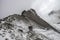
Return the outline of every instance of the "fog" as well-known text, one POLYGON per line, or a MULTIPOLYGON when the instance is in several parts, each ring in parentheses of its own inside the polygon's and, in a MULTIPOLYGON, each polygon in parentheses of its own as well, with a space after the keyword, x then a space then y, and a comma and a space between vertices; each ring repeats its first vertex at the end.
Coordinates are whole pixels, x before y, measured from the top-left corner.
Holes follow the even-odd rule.
POLYGON ((55 11, 60 10, 60 0, 35 0, 31 7, 31 8, 35 9, 38 15, 43 19, 50 23, 52 22, 56 23, 58 20, 58 19, 54 17, 56 16, 52 17, 54 16, 50 17, 48 15, 51 11, 55 11), (53 19, 53 20, 52 21, 52 19, 53 19))
POLYGON ((60 10, 60 0, 37 0, 32 4, 32 8, 33 8, 37 11, 38 15, 45 17, 48 13, 54 10, 57 11, 55 10, 60 10))

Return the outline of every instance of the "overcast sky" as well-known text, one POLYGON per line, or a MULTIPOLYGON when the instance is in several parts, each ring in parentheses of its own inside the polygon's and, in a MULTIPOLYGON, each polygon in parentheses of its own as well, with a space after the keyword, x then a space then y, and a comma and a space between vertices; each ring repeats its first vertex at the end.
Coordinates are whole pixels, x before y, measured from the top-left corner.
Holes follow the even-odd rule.
POLYGON ((29 9, 31 5, 34 0, 0 0, 0 18, 4 18, 6 16, 17 13, 21 13, 23 10, 28 9, 29 9))
POLYGON ((15 14, 19 13, 20 15, 23 10, 33 8, 37 11, 38 15, 40 14, 40 16, 44 14, 45 16, 47 12, 48 14, 51 10, 55 9, 54 10, 60 9, 60 0, 0 0, 0 18, 3 18, 9 15, 10 15, 17 13, 15 14))

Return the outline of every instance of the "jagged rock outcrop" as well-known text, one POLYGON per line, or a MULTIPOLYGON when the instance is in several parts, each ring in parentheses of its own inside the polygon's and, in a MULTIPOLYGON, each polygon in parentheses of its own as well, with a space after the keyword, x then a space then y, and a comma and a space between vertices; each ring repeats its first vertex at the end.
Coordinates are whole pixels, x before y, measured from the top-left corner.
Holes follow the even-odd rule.
MULTIPOLYGON (((40 25, 44 28, 50 29, 50 28, 59 33, 60 33, 60 32, 48 23, 37 15, 36 11, 33 9, 32 9, 25 11, 25 9, 22 13, 22 15, 34 21, 40 25)), ((52 10, 51 14, 49 14, 50 16, 53 12, 52 10)))

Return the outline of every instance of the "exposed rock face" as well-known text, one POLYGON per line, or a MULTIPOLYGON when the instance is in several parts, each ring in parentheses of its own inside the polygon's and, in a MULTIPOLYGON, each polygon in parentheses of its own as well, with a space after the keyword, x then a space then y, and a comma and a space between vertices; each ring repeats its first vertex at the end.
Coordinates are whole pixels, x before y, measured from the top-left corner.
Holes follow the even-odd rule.
POLYGON ((49 27, 47 26, 52 26, 50 25, 41 18, 36 14, 35 10, 31 9, 32 10, 25 11, 23 14, 24 16, 29 18, 30 19, 34 21, 45 28, 49 27))
MULTIPOLYGON (((60 33, 58 30, 57 30, 52 26, 44 20, 38 16, 35 10, 31 9, 27 11, 23 11, 22 14, 23 15, 28 18, 34 21, 40 25, 44 28, 51 29, 49 28, 55 29, 53 30, 59 33, 60 33)), ((53 13, 52 11, 51 14, 53 13)), ((50 14, 49 13, 49 15, 50 15, 50 14)))
MULTIPOLYGON (((6 17, 0 20, 0 37, 2 37, 4 40, 56 40, 59 39, 60 36, 58 36, 58 37, 56 36, 57 34, 60 35, 60 34, 59 34, 54 31, 53 31, 53 29, 50 28, 48 25, 49 29, 46 27, 47 24, 43 25, 45 21, 42 21, 42 19, 39 19, 39 17, 37 16, 37 14, 35 14, 36 13, 33 9, 32 10, 24 11, 22 12, 22 15, 19 15, 19 14, 14 14, 7 17, 6 17), (55 38, 52 38, 54 34, 56 36, 55 38), (28 29, 30 26, 34 28, 30 28, 30 30, 28 29), (42 22, 41 27, 39 22, 42 22), (46 29, 44 29, 46 27, 46 29), (46 30, 47 28, 48 30, 46 30), (33 12, 30 11, 33 11, 33 12), (41 20, 41 21, 38 21, 41 20), (32 13, 30 14, 30 13, 32 13), (44 27, 42 28, 42 27, 44 27), (51 35, 51 34, 53 34, 51 35), (25 14, 26 13, 26 14, 25 14), (57 37, 57 38, 56 37, 57 37)), ((48 24, 49 25, 49 24, 48 24)))

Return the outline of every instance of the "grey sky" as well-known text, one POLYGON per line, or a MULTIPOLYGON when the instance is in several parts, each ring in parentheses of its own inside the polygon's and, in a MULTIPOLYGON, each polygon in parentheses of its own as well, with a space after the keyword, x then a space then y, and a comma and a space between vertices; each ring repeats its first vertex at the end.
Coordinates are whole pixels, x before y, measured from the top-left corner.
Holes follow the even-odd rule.
POLYGON ((4 18, 4 17, 9 15, 10 13, 10 15, 16 13, 20 13, 25 9, 29 9, 29 8, 34 0, 0 0, 0 18, 4 18))
POLYGON ((3 18, 9 15, 16 14, 14 13, 18 14, 17 13, 21 14, 22 11, 26 9, 34 8, 38 13, 39 16, 39 13, 40 15, 41 17, 41 15, 42 14, 46 15, 44 14, 47 13, 52 10, 55 9, 53 10, 60 9, 60 0, 0 0, 0 18, 3 18), (41 12, 41 14, 40 14, 40 13, 41 12))

